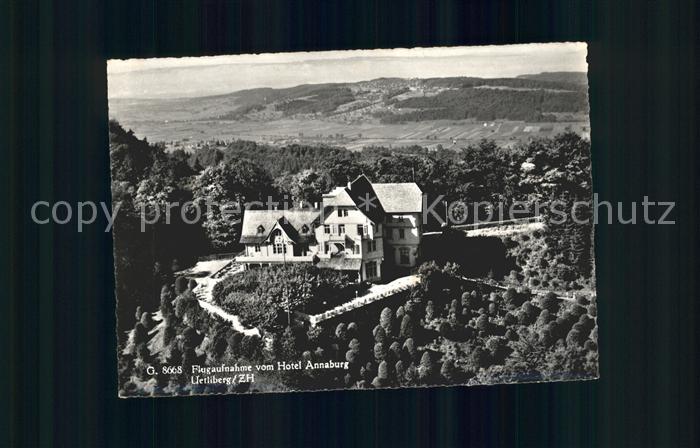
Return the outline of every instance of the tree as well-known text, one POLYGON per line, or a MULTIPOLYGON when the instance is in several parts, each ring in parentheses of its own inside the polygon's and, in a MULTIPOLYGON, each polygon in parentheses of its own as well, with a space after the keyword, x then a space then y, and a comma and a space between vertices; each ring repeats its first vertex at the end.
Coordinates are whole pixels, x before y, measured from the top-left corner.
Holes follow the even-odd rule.
POLYGON ((356 352, 352 350, 348 350, 346 353, 345 358, 351 365, 353 365, 357 362, 358 356, 356 352))
POLYGON ((579 347, 584 342, 585 338, 583 338, 581 332, 577 329, 573 329, 567 334, 566 341, 567 346, 572 347, 579 347))
POLYGON ((141 306, 137 306, 135 312, 135 318, 137 322, 140 321, 141 317, 141 316, 143 313, 141 306))
POLYGON ((476 328, 481 331, 488 332, 491 326, 487 315, 480 315, 476 322, 476 328))
POLYGON ((379 343, 383 343, 387 341, 387 336, 385 331, 384 328, 379 325, 375 327, 374 332, 374 337, 376 342, 379 343))
POLYGON ((491 358, 494 364, 502 364, 509 353, 506 339, 501 337, 492 337, 487 340, 486 345, 487 350, 490 352, 491 358))
POLYGON ((132 332, 132 344, 134 352, 139 345, 144 344, 148 341, 148 332, 144 324, 139 321, 136 323, 132 332))
POLYGON ((447 383, 453 383, 456 378, 457 369, 454 364, 454 362, 451 358, 444 361, 442 365, 440 373, 447 383))
POLYGON ((358 339, 354 338, 349 342, 349 349, 357 354, 359 354, 360 353, 361 345, 358 339))
POLYGON ((382 310, 380 317, 380 324, 386 333, 387 337, 393 334, 393 311, 387 307, 382 310))
POLYGON ((295 203, 303 201, 308 204, 312 204, 321 201, 322 195, 330 190, 332 186, 323 174, 313 169, 307 169, 291 177, 290 187, 289 191, 295 203))
POLYGON ((172 179, 161 176, 151 176, 144 179, 139 183, 134 200, 134 206, 151 222, 155 222, 154 218, 164 221, 168 218, 170 204, 176 203, 182 194, 172 182, 172 179))
POLYGON ((160 150, 148 144, 147 140, 141 140, 135 137, 132 131, 125 131, 121 125, 115 120, 109 120, 110 157, 112 178, 115 181, 122 181, 135 185, 148 174, 160 150))
POLYGON ((425 351, 421 358, 420 365, 418 370, 420 378, 424 383, 429 380, 433 373, 434 367, 429 352, 425 351))
POLYGON ((405 338, 409 338, 413 337, 414 333, 414 326, 413 321, 410 315, 406 314, 401 321, 400 332, 400 337, 405 338))
POLYGON ((260 338, 256 336, 244 335, 241 341, 240 346, 240 350, 241 356, 250 361, 256 361, 260 359, 261 355, 261 345, 260 338))
POLYGON ((412 362, 406 369, 404 376, 406 385, 417 385, 419 378, 418 370, 412 362))
POLYGON ((521 305, 521 303, 519 303, 517 291, 516 292, 515 288, 509 287, 504 294, 504 300, 506 304, 513 307, 517 307, 521 305))
POLYGON ((379 364, 377 377, 384 382, 387 382, 389 379, 389 370, 388 365, 386 361, 381 361, 379 364))
POLYGON ((237 331, 233 331, 228 335, 227 339, 228 349, 227 349, 234 358, 237 357, 240 351, 241 342, 243 338, 243 334, 237 331))
POLYGON ((291 327, 288 326, 284 331, 281 338, 281 343, 282 353, 283 359, 289 360, 293 360, 298 356, 298 352, 297 341, 291 327))
POLYGON ((516 317, 511 312, 507 312, 504 317, 503 321, 506 326, 509 326, 516 325, 518 321, 516 317))
POLYGON ((539 296, 539 304, 541 308, 548 311, 553 314, 557 312, 559 308, 559 300, 554 292, 549 292, 543 296, 539 296))
POLYGON ((531 302, 527 301, 521 306, 521 310, 519 314, 519 323, 523 325, 530 325, 534 322, 540 311, 538 308, 534 306, 531 302))
POLYGON ((271 194, 270 186, 272 182, 267 173, 254 163, 244 159, 237 159, 213 166, 209 166, 196 177, 192 186, 193 201, 200 212, 206 211, 206 218, 202 224, 210 243, 214 249, 229 249, 238 244, 243 212, 241 205, 247 202, 257 201, 261 203, 267 203, 267 196, 271 194))
POLYGON ((426 305, 425 312, 425 318, 426 322, 431 322, 434 318, 435 313, 435 309, 434 304, 432 300, 429 300, 426 305))
POLYGON ((164 285, 161 289, 160 302, 160 310, 163 317, 166 318, 170 316, 174 313, 174 308, 172 303, 174 299, 174 295, 172 289, 169 285, 164 285))
POLYGON ((488 354, 481 346, 475 346, 472 350, 467 358, 469 366, 468 370, 475 372, 481 368, 487 366, 488 362, 488 354))
POLYGON ((397 341, 393 342, 389 348, 392 360, 394 361, 402 359, 401 358, 401 346, 397 341))
POLYGON ((403 349, 405 350, 407 354, 409 359, 414 360, 416 359, 417 355, 417 349, 416 351, 414 340, 411 338, 407 338, 403 345, 403 349))
POLYGON ((336 328, 335 330, 335 334, 338 339, 342 341, 345 341, 347 337, 347 329, 345 324, 343 323, 339 323, 336 328))
POLYGON ((536 327, 543 327, 549 323, 553 319, 551 315, 549 310, 545 309, 543 309, 540 313, 535 324, 536 327))
POLYGON ((398 360, 395 365, 395 370, 397 378, 400 382, 404 378, 406 370, 406 368, 403 361, 402 360, 398 360))
POLYGON ((385 359, 387 353, 386 348, 383 343, 379 342, 377 342, 374 347, 373 351, 375 359, 379 362, 385 359))
POLYGON ((146 312, 142 313, 140 322, 143 324, 146 330, 150 330, 153 328, 154 322, 150 313, 146 312))

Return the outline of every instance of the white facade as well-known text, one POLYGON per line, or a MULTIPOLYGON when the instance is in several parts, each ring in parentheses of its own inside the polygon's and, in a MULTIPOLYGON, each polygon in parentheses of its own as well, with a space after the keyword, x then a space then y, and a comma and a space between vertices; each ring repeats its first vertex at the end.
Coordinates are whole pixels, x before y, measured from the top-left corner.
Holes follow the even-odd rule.
MULTIPOLYGON (((245 246, 245 254, 237 259, 249 266, 264 266, 272 264, 299 262, 313 263, 322 268, 356 272, 359 281, 379 281, 382 275, 382 263, 404 268, 416 267, 421 239, 420 209, 405 213, 385 212, 368 214, 362 211, 351 197, 352 183, 347 189, 339 187, 324 196, 321 209, 312 211, 305 210, 271 211, 249 211, 245 212, 241 241, 245 246)), ((392 191, 391 184, 375 184, 382 187, 384 197, 392 191)), ((416 204, 415 192, 421 191, 413 184, 411 203, 416 204)), ((390 197, 393 207, 402 206, 402 202, 390 197)), ((361 176, 365 188, 370 185, 368 180, 361 176)), ((407 184, 394 184, 401 186, 405 194, 407 184)))

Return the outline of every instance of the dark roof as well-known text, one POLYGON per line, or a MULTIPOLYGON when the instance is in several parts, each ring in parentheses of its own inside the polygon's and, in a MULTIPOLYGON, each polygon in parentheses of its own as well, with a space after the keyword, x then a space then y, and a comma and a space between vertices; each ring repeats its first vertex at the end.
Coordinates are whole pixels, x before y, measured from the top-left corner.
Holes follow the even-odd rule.
POLYGON ((243 222, 240 241, 243 244, 259 244, 265 241, 271 232, 278 224, 293 241, 305 243, 315 241, 312 223, 317 220, 320 214, 320 210, 312 210, 300 209, 298 210, 245 210, 243 218, 243 222), (305 234, 300 230, 306 224, 309 228, 309 232, 305 234), (263 233, 258 233, 258 226, 264 227, 263 233))
POLYGON ((373 188, 373 185, 363 173, 349 185, 348 193, 355 203, 358 209, 376 223, 383 219, 384 211, 381 203, 376 193, 373 188))

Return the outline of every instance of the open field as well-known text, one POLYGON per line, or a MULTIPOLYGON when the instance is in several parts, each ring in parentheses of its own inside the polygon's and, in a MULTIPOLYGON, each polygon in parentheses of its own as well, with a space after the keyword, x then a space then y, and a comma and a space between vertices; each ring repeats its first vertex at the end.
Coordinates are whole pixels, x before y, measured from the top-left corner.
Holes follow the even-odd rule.
POLYGON ((150 142, 165 141, 170 148, 180 146, 187 149, 198 143, 213 140, 227 141, 241 139, 276 145, 285 145, 297 143, 325 144, 345 147, 352 150, 358 150, 365 146, 404 146, 415 145, 434 147, 439 144, 446 148, 461 147, 484 138, 494 139, 500 144, 506 145, 536 137, 546 137, 569 130, 589 138, 589 123, 585 121, 569 122, 543 122, 533 123, 499 120, 488 122, 440 120, 394 124, 385 124, 368 122, 348 123, 320 120, 283 119, 271 121, 237 121, 215 120, 187 121, 123 121, 124 128, 132 129, 139 138, 147 138, 150 142))

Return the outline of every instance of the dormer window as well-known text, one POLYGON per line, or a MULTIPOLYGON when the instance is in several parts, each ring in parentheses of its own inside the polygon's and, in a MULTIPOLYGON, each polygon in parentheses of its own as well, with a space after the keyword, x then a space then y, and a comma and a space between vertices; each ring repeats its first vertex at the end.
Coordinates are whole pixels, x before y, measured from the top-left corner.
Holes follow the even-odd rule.
POLYGON ((346 209, 338 209, 338 216, 341 217, 347 217, 348 215, 348 210, 346 209))
POLYGON ((260 224, 257 228, 257 232, 258 234, 262 234, 264 232, 265 228, 261 225, 260 224))
POLYGON ((308 233, 309 229, 309 227, 305 224, 304 224, 301 229, 302 233, 308 233))

